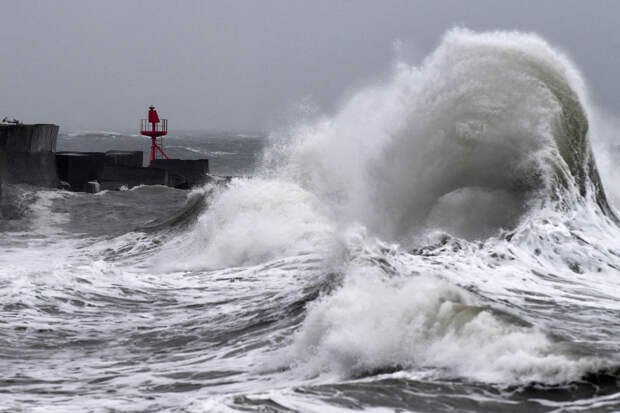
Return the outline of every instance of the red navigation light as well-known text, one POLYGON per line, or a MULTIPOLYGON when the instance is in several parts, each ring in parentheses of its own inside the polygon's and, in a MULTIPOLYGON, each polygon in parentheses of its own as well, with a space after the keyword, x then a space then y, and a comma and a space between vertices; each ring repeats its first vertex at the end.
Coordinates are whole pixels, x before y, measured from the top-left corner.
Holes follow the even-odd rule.
POLYGON ((147 136, 151 137, 152 142, 149 163, 149 167, 152 160, 157 158, 156 157, 157 152, 160 152, 166 159, 170 159, 161 147, 161 137, 167 134, 167 119, 160 119, 154 106, 149 106, 148 119, 141 119, 141 134, 147 136), (157 138, 160 137, 160 144, 157 143, 157 138))

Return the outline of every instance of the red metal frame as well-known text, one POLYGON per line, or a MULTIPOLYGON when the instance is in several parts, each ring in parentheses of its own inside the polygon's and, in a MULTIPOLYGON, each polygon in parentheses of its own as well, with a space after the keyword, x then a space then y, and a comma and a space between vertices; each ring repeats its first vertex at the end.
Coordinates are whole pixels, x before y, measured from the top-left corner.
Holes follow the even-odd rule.
POLYGON ((157 152, 160 152, 166 159, 170 159, 157 142, 157 138, 166 135, 168 130, 167 128, 168 124, 167 119, 159 119, 158 115, 154 107, 151 105, 148 115, 148 119, 141 119, 140 132, 142 135, 151 137, 152 142, 149 161, 149 167, 153 159, 156 159, 157 152))

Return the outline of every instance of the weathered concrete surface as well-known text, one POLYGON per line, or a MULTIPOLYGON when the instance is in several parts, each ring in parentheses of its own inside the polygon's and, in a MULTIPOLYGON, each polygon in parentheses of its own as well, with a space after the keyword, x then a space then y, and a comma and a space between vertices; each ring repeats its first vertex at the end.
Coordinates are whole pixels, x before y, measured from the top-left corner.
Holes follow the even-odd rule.
POLYGON ((71 190, 80 191, 91 191, 87 183, 95 181, 99 183, 102 190, 117 190, 125 186, 129 188, 141 185, 163 185, 186 189, 203 183, 211 179, 208 175, 209 169, 208 160, 154 160, 151 167, 146 168, 142 167, 143 155, 142 151, 109 151, 105 153, 99 152, 60 152, 56 154, 56 160, 58 175, 61 181, 69 184, 71 190))
POLYGON ((167 170, 170 177, 169 185, 178 188, 187 189, 193 186, 202 184, 210 180, 208 175, 209 171, 209 163, 208 159, 189 160, 181 159, 156 159, 151 162, 150 168, 158 168, 167 170))
POLYGON ((112 150, 105 153, 105 164, 108 166, 120 166, 139 167, 143 166, 143 151, 128 151, 112 150))
POLYGON ((102 189, 117 190, 124 186, 129 188, 141 185, 168 185, 168 173, 165 169, 124 166, 112 166, 106 165, 99 180, 102 189))
POLYGON ((22 124, 12 125, 0 124, 0 184, 17 184, 22 183, 46 187, 55 187, 59 184, 56 169, 56 159, 54 154, 59 127, 52 124, 40 124, 26 125, 22 124))
POLYGON ((56 154, 58 173, 60 180, 69 184, 70 189, 76 191, 93 192, 93 183, 98 183, 100 190, 118 190, 124 186, 129 188, 141 185, 169 185, 169 176, 167 170, 156 168, 142 168, 143 156, 142 151, 110 151, 105 153, 101 152, 60 152, 56 154))
POLYGON ((61 181, 68 182, 72 188, 78 188, 90 181, 97 181, 103 172, 105 165, 105 154, 101 152, 57 152, 56 159, 58 175, 61 181))

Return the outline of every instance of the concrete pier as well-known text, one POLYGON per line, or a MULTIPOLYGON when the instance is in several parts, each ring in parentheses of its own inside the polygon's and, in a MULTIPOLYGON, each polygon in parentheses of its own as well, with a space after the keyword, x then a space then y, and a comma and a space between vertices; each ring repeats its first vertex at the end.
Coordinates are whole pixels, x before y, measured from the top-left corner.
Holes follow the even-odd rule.
POLYGON ((167 171, 162 169, 127 166, 114 166, 106 165, 103 172, 98 181, 101 183, 101 189, 118 190, 123 186, 130 188, 141 185, 169 185, 169 177, 167 171))
POLYGON ((59 127, 52 124, 34 124, 30 125, 20 124, 0 124, 0 184, 28 184, 38 186, 56 188, 59 182, 56 170, 56 143, 59 127))
POLYGON ((70 190, 91 192, 89 182, 98 182, 101 189, 118 190, 123 187, 131 188, 140 185, 163 185, 183 189, 187 189, 206 182, 210 179, 208 175, 208 160, 182 160, 178 159, 164 160, 154 160, 150 167, 142 167, 143 155, 142 151, 109 151, 105 153, 99 152, 57 152, 58 175, 61 182, 69 184, 70 190))
POLYGON ((116 166, 139 167, 143 166, 143 151, 130 151, 110 150, 105 153, 105 166, 116 166))
POLYGON ((210 180, 208 160, 155 159, 149 167, 143 167, 143 151, 73 152, 55 152, 59 126, 50 124, 25 125, 21 124, 0 124, 0 184, 29 184, 37 186, 68 189, 73 191, 96 192, 102 189, 117 190, 125 186, 129 188, 140 185, 164 185, 187 190, 193 186, 202 184, 210 180))
POLYGON ((177 188, 188 189, 193 186, 205 183, 209 180, 209 163, 208 159, 198 159, 194 160, 178 159, 154 159, 151 163, 149 169, 154 168, 165 169, 169 175, 169 185, 177 188))
POLYGON ((59 179, 69 183, 71 187, 76 189, 84 185, 90 181, 97 181, 102 174, 105 167, 105 153, 99 152, 59 152, 56 154, 57 170, 59 179))

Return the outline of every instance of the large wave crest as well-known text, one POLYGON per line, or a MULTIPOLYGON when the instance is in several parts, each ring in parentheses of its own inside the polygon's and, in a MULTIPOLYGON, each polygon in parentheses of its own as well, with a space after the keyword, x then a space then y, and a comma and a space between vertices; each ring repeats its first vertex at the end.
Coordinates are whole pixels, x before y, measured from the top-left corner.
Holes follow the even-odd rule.
POLYGON ((353 95, 336 116, 296 128, 291 142, 268 154, 267 159, 285 166, 276 170, 317 195, 336 210, 341 220, 361 222, 381 237, 402 240, 425 229, 438 227, 463 238, 480 238, 495 234, 499 228, 513 228, 528 207, 550 200, 561 208, 590 198, 606 213, 611 215, 590 148, 587 117, 582 102, 586 100, 584 85, 578 72, 566 57, 535 35, 512 32, 478 33, 456 28, 445 35, 440 45, 419 67, 399 64, 391 80, 353 95))

